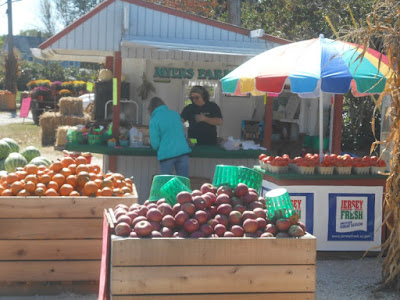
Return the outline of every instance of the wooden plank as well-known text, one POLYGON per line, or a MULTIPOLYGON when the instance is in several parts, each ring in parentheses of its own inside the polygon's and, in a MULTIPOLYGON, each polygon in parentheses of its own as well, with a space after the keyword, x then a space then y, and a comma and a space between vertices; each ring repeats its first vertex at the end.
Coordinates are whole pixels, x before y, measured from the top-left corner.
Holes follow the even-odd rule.
POLYGON ((82 239, 87 238, 98 239, 102 238, 102 219, 0 219, 0 239, 82 239))
POLYGON ((16 261, 0 261, 0 282, 6 281, 10 282, 17 281, 94 281, 98 281, 100 269, 100 260, 94 260, 92 261, 16 261))
POLYGON ((0 219, 9 218, 27 218, 31 219, 38 218, 97 218, 102 219, 103 215, 103 209, 112 207, 113 208, 118 204, 122 203, 129 206, 134 203, 137 203, 137 196, 135 197, 78 197, 74 198, 68 197, 0 197, 0 219))
POLYGON ((127 300, 131 299, 138 300, 188 300, 186 299, 195 300, 205 300, 203 299, 212 300, 277 300, 311 300, 315 299, 315 293, 250 293, 243 293, 239 294, 207 294, 206 296, 203 294, 194 294, 176 295, 178 294, 170 295, 133 295, 125 296, 113 295, 112 300, 127 300))
POLYGON ((176 267, 172 266, 164 267, 113 267, 111 271, 111 295, 142 294, 174 294, 197 293, 223 293, 290 292, 314 292, 316 287, 315 265, 285 265, 263 266, 180 266, 176 267))
POLYGON ((98 295, 98 299, 103 300, 108 300, 110 295, 109 286, 110 288, 110 266, 109 262, 110 258, 110 249, 111 227, 108 225, 110 224, 108 220, 108 214, 107 210, 104 211, 103 226, 103 233, 102 250, 100 270, 99 285, 98 295))
POLYGON ((269 264, 273 265, 286 264, 315 264, 316 260, 316 238, 308 234, 302 238, 273 239, 232 238, 180 239, 169 238, 149 239, 120 238, 116 236, 112 236, 112 251, 111 258, 112 266, 183 265, 252 265, 269 264))
POLYGON ((34 260, 93 260, 91 259, 99 260, 101 257, 101 246, 102 240, 100 239, 86 240, 67 239, 69 240, 0 240, 0 260, 13 260, 17 261, 34 260))
POLYGON ((0 296, 35 296, 36 300, 40 294, 40 298, 48 298, 41 296, 48 295, 58 295, 67 293, 68 294, 76 294, 81 295, 96 294, 98 287, 98 282, 94 281, 77 281, 79 282, 71 281, 60 281, 50 282, 47 281, 43 282, 0 282, 0 296))

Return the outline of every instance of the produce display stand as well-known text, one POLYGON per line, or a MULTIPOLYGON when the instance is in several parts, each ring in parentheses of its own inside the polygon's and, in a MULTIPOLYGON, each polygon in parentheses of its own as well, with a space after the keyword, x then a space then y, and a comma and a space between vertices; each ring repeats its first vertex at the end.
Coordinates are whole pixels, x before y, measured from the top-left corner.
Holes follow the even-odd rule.
MULTIPOLYGON (((81 152, 87 152, 103 154, 103 170, 109 170, 122 174, 126 177, 133 177, 137 187, 139 196, 139 202, 142 203, 149 197, 152 180, 154 175, 160 174, 159 164, 156 151, 148 147, 147 148, 141 147, 136 148, 126 147, 109 147, 106 145, 90 145, 72 144, 66 143, 67 150, 81 152)), ((217 146, 195 146, 192 150, 190 157, 189 176, 192 182, 192 178, 201 178, 205 182, 211 182, 214 174, 215 166, 220 164, 229 165, 241 165, 252 168, 258 162, 258 158, 261 153, 269 153, 264 150, 243 150, 229 151, 217 146)))
POLYGON ((382 241, 386 236, 386 227, 381 227, 382 218, 383 195, 387 176, 377 174, 357 175, 353 174, 347 175, 304 175, 292 172, 280 174, 271 173, 255 165, 254 169, 263 173, 262 194, 278 187, 283 187, 288 190, 294 207, 300 216, 300 221, 304 222, 308 231, 317 238, 317 251, 364 251, 368 250, 379 251, 382 241))
POLYGON ((315 299, 316 279, 316 238, 309 234, 299 238, 203 238, 199 239, 165 238, 123 238, 113 234, 113 211, 105 211, 103 251, 99 295, 99 299, 219 299, 315 299))
POLYGON ((133 196, 125 197, 0 197, 0 295, 34 295, 59 294, 67 291, 78 293, 90 293, 97 292, 100 268, 102 241, 102 224, 104 208, 113 207, 121 203, 130 205, 137 202, 137 193, 134 185, 133 196))

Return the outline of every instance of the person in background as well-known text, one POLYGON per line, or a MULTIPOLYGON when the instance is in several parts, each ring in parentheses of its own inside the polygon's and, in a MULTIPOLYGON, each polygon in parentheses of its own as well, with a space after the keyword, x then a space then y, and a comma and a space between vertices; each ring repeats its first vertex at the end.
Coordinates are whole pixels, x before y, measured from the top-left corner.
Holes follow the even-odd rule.
POLYGON ((188 135, 189 139, 197 139, 197 144, 202 145, 217 145, 217 131, 216 126, 222 124, 222 115, 219 106, 215 103, 210 101, 210 96, 208 91, 203 86, 193 86, 189 94, 189 98, 192 103, 185 107, 181 113, 181 117, 184 122, 189 121, 188 135))
POLYGON ((166 174, 173 175, 174 168, 177 175, 189 177, 189 153, 192 151, 188 144, 185 136, 182 122, 178 112, 169 109, 163 101, 158 97, 153 97, 150 101, 148 108, 150 115, 151 115, 149 129, 151 147, 157 151, 157 158, 160 163, 161 173, 166 174))

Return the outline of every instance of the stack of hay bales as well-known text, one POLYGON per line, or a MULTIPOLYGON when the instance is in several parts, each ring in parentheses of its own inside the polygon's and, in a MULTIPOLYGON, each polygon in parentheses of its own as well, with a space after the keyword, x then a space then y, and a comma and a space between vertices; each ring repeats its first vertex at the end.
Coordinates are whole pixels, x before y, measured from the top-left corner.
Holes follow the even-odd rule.
MULTIPOLYGON (((56 136, 57 130, 60 126, 65 126, 86 125, 90 120, 90 116, 83 113, 82 99, 74 97, 62 97, 59 101, 60 112, 47 112, 43 113, 40 117, 39 123, 41 128, 41 140, 43 146, 50 145, 54 145, 56 140, 56 136)), ((59 137, 58 140, 60 144, 55 146, 64 146, 63 141, 66 142, 66 138, 59 137)), ((64 130, 60 130, 60 135, 64 135, 65 128, 62 129, 64 130)), ((65 134, 66 137, 66 131, 65 134)))

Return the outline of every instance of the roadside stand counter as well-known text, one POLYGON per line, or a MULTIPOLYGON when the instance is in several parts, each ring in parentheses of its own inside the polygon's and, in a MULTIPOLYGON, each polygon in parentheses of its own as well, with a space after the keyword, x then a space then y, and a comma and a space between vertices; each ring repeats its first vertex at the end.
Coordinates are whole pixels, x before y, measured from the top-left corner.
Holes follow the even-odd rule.
POLYGON ((346 175, 322 175, 318 174, 306 175, 292 172, 276 174, 263 169, 259 165, 253 168, 263 174, 262 191, 263 195, 268 191, 282 186, 288 190, 295 210, 300 214, 300 221, 305 222, 308 232, 317 238, 317 251, 363 251, 368 250, 379 251, 381 243, 386 237, 385 228, 381 228, 382 218, 383 193, 385 188, 386 176, 377 174, 358 175, 354 174, 346 175))
MULTIPOLYGON (((106 145, 68 144, 67 142, 66 149, 72 151, 98 153, 103 155, 103 169, 105 172, 109 170, 113 172, 120 173, 127 177, 132 177, 136 187, 139 199, 139 203, 143 203, 149 196, 153 176, 160 174, 159 164, 156 151, 148 147, 110 147, 106 145)), ((216 165, 239 165, 251 168, 258 163, 258 158, 261 153, 265 153, 265 150, 241 150, 229 151, 217 146, 194 146, 190 155, 190 165, 189 170, 192 189, 197 188, 203 183, 208 182, 212 182, 216 165)))

